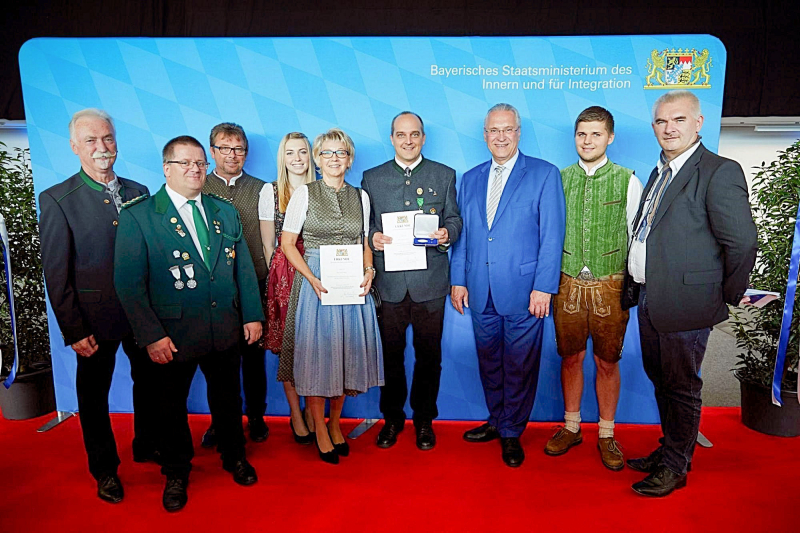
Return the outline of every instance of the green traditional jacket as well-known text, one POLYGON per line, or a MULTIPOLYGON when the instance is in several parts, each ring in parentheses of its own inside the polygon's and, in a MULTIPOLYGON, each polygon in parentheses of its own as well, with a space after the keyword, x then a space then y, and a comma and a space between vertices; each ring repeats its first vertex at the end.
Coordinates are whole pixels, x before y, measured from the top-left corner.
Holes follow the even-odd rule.
POLYGON ((566 233, 562 258, 562 272, 575 278, 585 266, 596 278, 624 271, 627 254, 627 225, 626 210, 628 185, 633 171, 615 164, 609 160, 590 177, 577 162, 561 171, 567 207, 566 233))

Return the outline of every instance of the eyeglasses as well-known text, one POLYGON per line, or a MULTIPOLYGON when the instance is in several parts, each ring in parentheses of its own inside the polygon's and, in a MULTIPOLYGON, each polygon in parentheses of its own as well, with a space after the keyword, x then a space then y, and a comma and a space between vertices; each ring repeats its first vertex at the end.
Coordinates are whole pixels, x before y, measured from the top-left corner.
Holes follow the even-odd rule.
POLYGON ((323 158, 328 159, 332 158, 334 154, 339 158, 344 158, 350 155, 350 152, 346 150, 339 150, 333 151, 329 150, 325 150, 320 152, 320 156, 323 158))
POLYGON ((172 160, 174 161, 166 161, 166 163, 171 164, 178 164, 183 169, 188 169, 192 167, 195 163, 200 170, 205 170, 210 164, 206 161, 192 161, 182 160, 178 161, 172 160))
POLYGON ((242 155, 246 153, 246 148, 239 146, 235 147, 225 146, 220 146, 212 145, 212 147, 216 149, 224 155, 229 155, 233 151, 237 155, 242 155))
POLYGON ((505 135, 510 136, 514 134, 519 131, 519 127, 514 128, 508 127, 509 128, 501 129, 494 128, 488 129, 483 130, 491 136, 498 136, 502 131, 505 135))

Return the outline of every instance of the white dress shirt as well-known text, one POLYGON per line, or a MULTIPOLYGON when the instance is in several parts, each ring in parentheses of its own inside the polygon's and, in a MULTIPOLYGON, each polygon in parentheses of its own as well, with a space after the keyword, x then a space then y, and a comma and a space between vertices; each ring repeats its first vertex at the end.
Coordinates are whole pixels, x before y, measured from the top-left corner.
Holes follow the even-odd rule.
POLYGON ((421 153, 416 160, 412 164, 408 165, 400 160, 396 155, 395 157, 395 161, 398 166, 405 171, 406 168, 410 168, 412 171, 421 163, 422 159, 421 153))
POLYGON ((493 157, 489 173, 489 176, 487 188, 487 198, 486 207, 488 211, 492 187, 495 175, 495 168, 502 166, 504 167, 501 177, 501 193, 500 198, 502 198, 502 192, 513 169, 519 156, 519 150, 517 149, 516 153, 507 161, 501 165, 496 162, 493 157))
MULTIPOLYGON (((646 283, 645 270, 646 272, 646 240, 651 228, 648 227, 644 242, 640 242, 634 235, 631 235, 631 246, 629 251, 628 266, 629 273, 637 283, 646 283)), ((696 142, 693 146, 672 160, 668 163, 672 170, 670 181, 667 185, 667 190, 675 177, 686 162, 694 153, 701 143, 696 142)), ((656 187, 652 187, 646 199, 642 208, 642 216, 644 216, 653 200, 656 191, 656 187)), ((660 176, 664 166, 659 158, 657 165, 657 173, 655 180, 660 176)))
POLYGON ((194 244, 202 259, 204 257, 202 249, 197 236, 197 231, 194 222, 192 206, 188 202, 188 200, 196 200, 196 204, 208 229, 208 220, 204 211, 201 199, 201 194, 198 193, 194 198, 187 198, 170 188, 168 184, 165 187, 167 193, 178 212, 183 222, 184 227, 191 237, 194 244))
MULTIPOLYGON (((258 211, 259 220, 274 221, 274 199, 273 188, 270 183, 265 183, 259 192, 258 211)), ((240 172, 237 176, 233 177, 229 181, 221 177, 217 174, 216 169, 211 173, 222 181, 228 186, 233 186, 238 178, 242 176, 244 172, 240 172)))

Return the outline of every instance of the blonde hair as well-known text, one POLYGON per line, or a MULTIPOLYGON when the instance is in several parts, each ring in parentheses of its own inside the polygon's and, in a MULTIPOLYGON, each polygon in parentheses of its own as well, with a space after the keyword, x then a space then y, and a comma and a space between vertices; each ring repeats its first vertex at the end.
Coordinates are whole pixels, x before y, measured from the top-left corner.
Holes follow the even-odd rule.
MULTIPOLYGON (((285 161, 285 148, 287 141, 295 139, 299 139, 304 141, 309 152, 311 155, 311 146, 307 137, 303 133, 297 132, 290 132, 283 136, 278 148, 277 159, 277 179, 278 205, 280 213, 285 213, 290 199, 291 194, 288 173, 285 161)), ((315 168, 309 163, 306 173, 305 183, 310 183, 316 180, 315 168)))
POLYGON ((355 147, 353 142, 349 135, 339 128, 331 128, 330 130, 317 136, 314 141, 312 150, 314 163, 319 168, 321 167, 320 162, 320 155, 322 144, 326 141, 340 142, 344 144, 346 149, 349 153, 349 161, 348 170, 351 167, 355 157, 355 147))

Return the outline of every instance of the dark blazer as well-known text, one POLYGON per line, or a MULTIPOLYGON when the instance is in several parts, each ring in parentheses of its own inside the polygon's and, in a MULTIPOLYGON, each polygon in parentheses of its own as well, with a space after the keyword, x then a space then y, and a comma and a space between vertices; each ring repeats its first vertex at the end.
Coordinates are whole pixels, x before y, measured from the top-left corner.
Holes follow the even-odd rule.
POLYGON ((250 254, 243 236, 237 210, 228 202, 203 194, 202 203, 209 226, 211 270, 206 267, 188 232, 176 230, 183 221, 163 186, 154 196, 127 207, 121 212, 115 259, 114 280, 120 300, 130 321, 138 345, 142 348, 169 335, 178 350, 174 357, 178 361, 188 361, 217 350, 224 350, 238 343, 243 323, 264 321, 257 279, 250 254), (189 279, 183 266, 193 264, 196 288, 186 285, 189 279), (169 269, 177 265, 184 287, 180 290, 175 287, 176 280, 169 269))
POLYGON ((414 302, 424 302, 445 296, 450 293, 448 251, 429 246, 426 251, 427 269, 386 273, 383 252, 374 249, 372 238, 375 232, 383 232, 381 214, 391 212, 418 210, 417 197, 423 197, 423 211, 428 214, 438 214, 440 227, 447 228, 451 245, 458 240, 463 226, 457 203, 455 170, 436 162, 425 159, 415 168, 407 184, 403 172, 393 160, 363 172, 362 187, 368 194, 371 204, 370 210, 369 245, 373 249, 376 272, 375 284, 383 300, 396 303, 402 301, 407 292, 414 302))
MULTIPOLYGON (((130 333, 130 327, 114 288, 113 279, 114 251, 118 220, 118 214, 113 202, 102 186, 90 178, 82 171, 42 192, 39 197, 40 219, 40 233, 45 280, 49 299, 66 345, 70 345, 93 334, 97 340, 120 340, 130 333)), ((118 177, 122 186, 121 193, 124 202, 148 193, 147 187, 134 181, 118 177)))
POLYGON ((502 192, 491 230, 488 229, 486 205, 491 160, 477 166, 464 174, 459 191, 459 199, 464 223, 462 239, 455 244, 451 259, 451 284, 468 287, 470 309, 475 312, 484 313, 490 291, 498 315, 527 314, 532 290, 554 294, 558 292, 565 230, 566 212, 565 200, 560 172, 555 166, 543 160, 526 156, 521 151, 502 192))
MULTIPOLYGON (((656 213, 646 243, 647 255, 645 272, 649 314, 654 327, 661 332, 687 331, 712 326, 728 318, 727 304, 736 305, 744 295, 755 260, 757 247, 757 235, 750 208, 746 182, 741 166, 736 162, 716 155, 700 144, 669 185, 656 213)), ((643 195, 634 227, 638 226, 644 203, 656 180, 657 167, 651 174, 643 195)))

